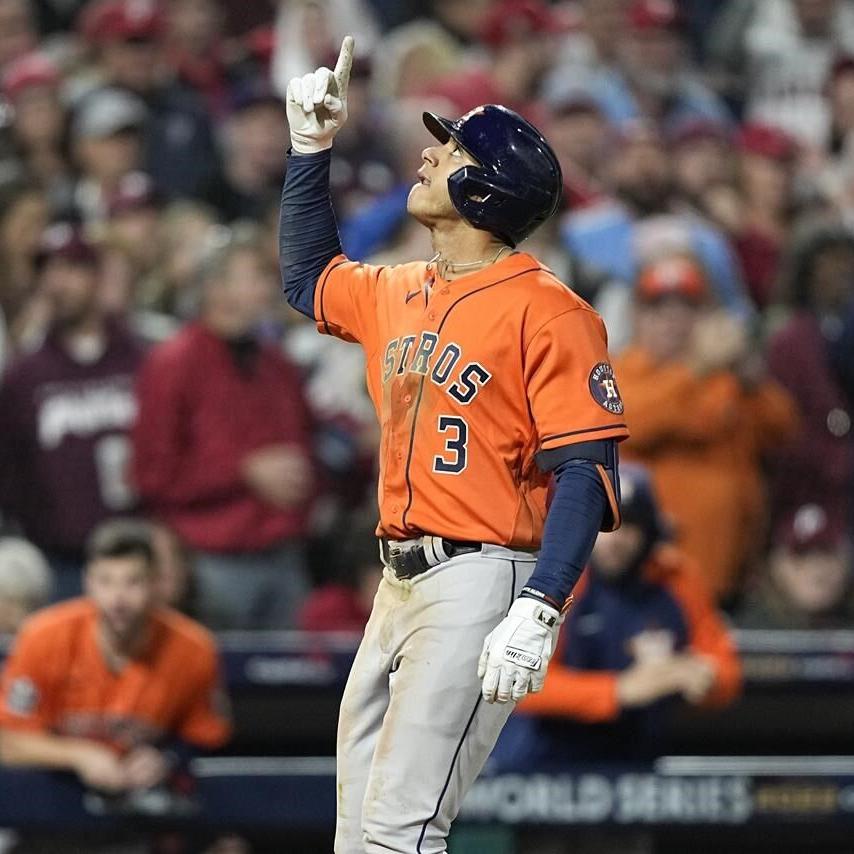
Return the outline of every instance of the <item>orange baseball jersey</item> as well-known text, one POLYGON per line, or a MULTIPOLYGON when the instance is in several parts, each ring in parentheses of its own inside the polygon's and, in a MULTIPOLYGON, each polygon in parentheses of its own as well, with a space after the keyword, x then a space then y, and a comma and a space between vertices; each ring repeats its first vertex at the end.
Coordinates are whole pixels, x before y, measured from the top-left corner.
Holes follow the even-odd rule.
MULTIPOLYGON (((367 358, 367 382, 382 428, 379 483, 380 535, 401 539, 425 534, 525 548, 538 548, 544 524, 549 476, 536 466, 536 454, 574 443, 627 436, 622 403, 608 357, 606 334, 601 317, 533 257, 520 251, 486 268, 449 282, 440 279, 430 264, 418 262, 393 267, 368 266, 337 255, 324 270, 315 292, 315 314, 319 331, 362 344, 367 358)), ((603 472, 603 482, 618 516, 610 484, 603 472)))
POLYGON ((159 609, 152 615, 149 639, 143 652, 118 672, 110 671, 97 639, 98 618, 93 604, 88 599, 77 599, 45 609, 28 620, 22 628, 4 668, 0 698, 0 729, 30 730, 100 740, 123 752, 141 744, 151 744, 173 736, 199 747, 212 748, 222 745, 230 736, 230 725, 218 676, 218 661, 214 643, 207 631, 193 621, 171 610, 159 609))

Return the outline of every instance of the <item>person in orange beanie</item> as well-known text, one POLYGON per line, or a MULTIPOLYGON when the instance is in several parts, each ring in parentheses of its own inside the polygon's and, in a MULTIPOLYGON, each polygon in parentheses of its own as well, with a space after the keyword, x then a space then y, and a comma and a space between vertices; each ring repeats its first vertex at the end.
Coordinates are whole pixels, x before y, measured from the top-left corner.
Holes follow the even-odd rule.
POLYGON ((745 328, 729 314, 711 306, 703 269, 691 255, 671 255, 649 262, 640 272, 635 286, 636 308, 634 341, 615 362, 632 437, 624 446, 626 457, 643 462, 649 467, 664 510, 675 522, 675 542, 700 564, 707 583, 722 602, 737 593, 742 569, 759 545, 764 523, 765 497, 760 465, 763 455, 793 437, 799 427, 795 404, 783 387, 765 376, 764 364, 752 347, 745 328))

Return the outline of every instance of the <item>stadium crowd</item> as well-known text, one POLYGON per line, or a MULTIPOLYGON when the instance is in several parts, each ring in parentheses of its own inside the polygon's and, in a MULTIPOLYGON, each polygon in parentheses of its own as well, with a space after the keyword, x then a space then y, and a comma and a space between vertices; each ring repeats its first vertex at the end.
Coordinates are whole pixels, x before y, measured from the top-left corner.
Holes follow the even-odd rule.
MULTIPOLYGON (((311 0, 0 0, 0 630, 13 633, 33 609, 80 594, 87 542, 98 525, 117 516, 150 520, 159 602, 181 609, 211 629, 361 628, 380 569, 372 547, 377 431, 359 349, 319 335, 279 295, 277 222, 288 136, 282 94, 290 76, 333 62, 343 33, 357 37, 348 119, 333 148, 333 198, 346 253, 381 265, 430 257, 427 231, 406 218, 406 197, 429 137, 419 118, 425 108, 454 117, 484 102, 516 108, 542 130, 560 157, 565 183, 562 210, 524 245, 603 314, 631 434, 621 458, 645 465, 661 505, 655 536, 676 546, 712 621, 710 595, 737 625, 780 628, 851 627, 854 361, 854 3, 849 0, 311 0)), ((695 669, 639 692, 651 702, 674 692, 699 699, 716 689, 731 697, 739 681, 727 642, 713 634, 729 676, 721 686, 695 669)), ((613 701, 600 691, 582 717, 613 701)))

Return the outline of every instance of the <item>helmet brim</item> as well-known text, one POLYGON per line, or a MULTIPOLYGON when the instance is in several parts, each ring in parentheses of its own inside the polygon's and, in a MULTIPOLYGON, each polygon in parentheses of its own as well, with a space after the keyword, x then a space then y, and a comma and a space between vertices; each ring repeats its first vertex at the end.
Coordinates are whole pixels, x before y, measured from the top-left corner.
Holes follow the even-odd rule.
POLYGON ((454 134, 454 123, 450 120, 433 113, 425 111, 422 115, 422 119, 424 124, 430 133, 440 142, 444 145, 454 134))
POLYGON ((460 136, 460 132, 459 123, 433 113, 424 111, 422 115, 422 119, 425 125, 432 135, 443 145, 447 143, 449 139, 453 138, 461 149, 463 149, 473 162, 480 163, 479 158, 465 145, 460 136))

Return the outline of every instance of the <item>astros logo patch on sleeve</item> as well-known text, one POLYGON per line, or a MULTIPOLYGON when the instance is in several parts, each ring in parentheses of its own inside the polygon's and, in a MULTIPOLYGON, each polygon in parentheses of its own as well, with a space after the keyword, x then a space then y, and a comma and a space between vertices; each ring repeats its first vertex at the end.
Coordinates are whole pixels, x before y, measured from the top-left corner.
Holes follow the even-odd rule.
POLYGON ((588 384, 590 392, 593 398, 601 407, 614 414, 622 414, 624 410, 623 402, 620 396, 612 366, 607 362, 599 362, 593 368, 590 374, 588 384))

